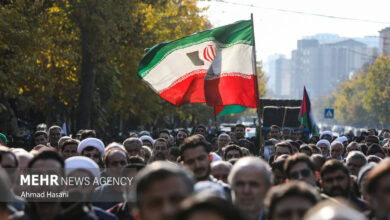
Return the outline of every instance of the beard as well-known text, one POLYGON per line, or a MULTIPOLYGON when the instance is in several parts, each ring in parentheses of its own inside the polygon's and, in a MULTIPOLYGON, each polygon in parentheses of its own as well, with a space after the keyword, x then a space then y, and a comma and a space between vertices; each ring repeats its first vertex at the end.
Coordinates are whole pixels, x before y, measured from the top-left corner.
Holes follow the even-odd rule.
POLYGON ((209 166, 206 168, 200 167, 194 170, 194 172, 195 174, 199 172, 204 172, 202 171, 206 170, 206 173, 203 175, 195 178, 199 181, 207 180, 209 178, 211 171, 211 167, 209 166))
POLYGON ((334 187, 330 190, 329 194, 331 197, 335 197, 340 196, 346 198, 349 196, 350 192, 350 185, 349 182, 346 188, 346 189, 341 188, 343 187, 337 187, 339 186, 334 187))
POLYGON ((166 160, 166 158, 164 154, 160 152, 159 152, 154 156, 154 160, 166 160))

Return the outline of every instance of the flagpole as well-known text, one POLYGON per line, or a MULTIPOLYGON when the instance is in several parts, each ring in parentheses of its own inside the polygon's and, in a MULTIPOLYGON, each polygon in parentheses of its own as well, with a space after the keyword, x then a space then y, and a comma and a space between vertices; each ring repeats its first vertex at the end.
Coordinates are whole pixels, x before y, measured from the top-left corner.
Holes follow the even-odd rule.
POLYGON ((216 132, 218 136, 219 134, 219 129, 217 120, 217 116, 215 112, 215 106, 213 106, 214 114, 214 124, 216 128, 216 132))
POLYGON ((251 13, 252 28, 253 44, 254 63, 255 77, 255 94, 258 119, 259 129, 259 141, 260 155, 264 160, 264 149, 262 145, 262 125, 261 118, 260 102, 259 95, 258 82, 257 78, 258 78, 256 58, 256 46, 255 41, 254 28, 253 13, 251 13))

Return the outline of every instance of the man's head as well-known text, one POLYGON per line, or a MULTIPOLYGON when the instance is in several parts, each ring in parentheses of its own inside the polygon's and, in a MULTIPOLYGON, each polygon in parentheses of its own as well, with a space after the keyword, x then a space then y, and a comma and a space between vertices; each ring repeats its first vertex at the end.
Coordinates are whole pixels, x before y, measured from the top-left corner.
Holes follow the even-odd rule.
POLYGON ((349 153, 346 160, 347 167, 349 168, 351 174, 356 176, 357 177, 361 168, 366 164, 367 164, 367 160, 364 154, 359 151, 353 151, 349 153))
POLYGON ((282 139, 287 140, 287 139, 291 139, 291 130, 288 128, 284 128, 282 131, 282 139))
POLYGON ((112 169, 116 169, 120 171, 121 169, 127 165, 129 157, 127 152, 124 150, 120 148, 111 148, 106 152, 104 156, 104 160, 105 168, 112 169))
POLYGON ((152 155, 152 151, 150 147, 146 146, 142 146, 141 156, 145 161, 147 163, 149 162, 152 155))
POLYGON ((326 131, 322 132, 320 136, 320 140, 324 139, 329 141, 331 143, 333 139, 333 133, 330 131, 326 131))
POLYGON ((145 135, 144 135, 139 138, 142 142, 143 147, 144 146, 147 146, 151 148, 153 148, 154 140, 152 137, 145 135))
POLYGON ((131 138, 127 138, 123 143, 123 147, 124 146, 129 155, 129 156, 133 156, 140 155, 140 154, 142 147, 142 142, 139 138, 133 137, 129 137, 131 138))
POLYGON ((286 177, 285 173, 284 172, 284 164, 286 160, 285 158, 281 157, 279 157, 276 161, 272 162, 272 163, 271 167, 273 176, 273 184, 276 185, 282 184, 285 183, 286 177))
POLYGON ((16 170, 18 169, 19 165, 19 161, 16 155, 8 148, 4 146, 0 146, 0 163, 2 168, 4 168, 12 184, 14 182, 16 178, 16 170))
POLYGON ((341 199, 333 200, 335 199, 324 199, 318 203, 307 212, 303 218, 305 220, 317 220, 321 219, 334 220, 351 220, 349 219, 358 220, 368 220, 363 213, 359 211, 355 208, 351 207, 350 203, 345 200, 341 199))
MULTIPOLYGON (((99 167, 92 159, 82 156, 75 156, 65 160, 65 171, 66 177, 81 178, 89 177, 89 179, 100 178, 100 171, 99 167)), ((69 191, 73 193, 77 192, 79 194, 83 195, 84 199, 92 199, 93 194, 97 184, 90 184, 71 184, 67 186, 69 191)))
POLYGON ((288 158, 287 159, 284 164, 284 171, 287 177, 291 180, 297 180, 305 182, 312 186, 316 186, 315 169, 314 164, 311 160, 307 155, 302 153, 298 153, 293 155, 288 158))
POLYGON ((58 144, 58 149, 55 149, 59 152, 65 142, 66 141, 72 139, 71 137, 67 136, 63 136, 59 139, 58 144))
POLYGON ((242 151, 240 147, 234 144, 230 144, 225 147, 223 156, 225 161, 227 161, 234 158, 241 158, 243 155, 242 151))
POLYGON ((42 144, 40 145, 47 145, 48 141, 49 141, 48 136, 48 134, 46 132, 42 131, 38 131, 34 133, 34 146, 42 144))
POLYGON ((311 160, 313 161, 315 167, 315 171, 320 172, 320 170, 323 165, 326 161, 326 158, 321 154, 314 154, 311 156, 311 160))
POLYGON ((104 156, 105 152, 105 146, 102 141, 96 138, 87 138, 80 142, 78 146, 77 151, 80 155, 88 157, 94 161, 99 165, 101 165, 103 156, 104 156))
POLYGON ((207 130, 205 125, 199 124, 201 125, 198 125, 195 129, 195 134, 199 134, 203 136, 205 138, 207 138, 207 130))
POLYGON ((280 127, 276 125, 272 125, 270 128, 270 137, 276 139, 276 140, 280 140, 281 138, 281 136, 280 127))
POLYGON ((205 139, 202 135, 194 135, 185 139, 180 146, 181 157, 184 163, 194 174, 197 180, 199 181, 208 179, 210 174, 210 163, 211 163, 209 155, 210 149, 209 143, 205 139))
POLYGON ((292 155, 293 153, 292 147, 290 143, 285 141, 283 142, 277 143, 275 146, 275 158, 276 158, 281 155, 285 154, 292 155))
POLYGON ((303 153, 310 157, 313 153, 313 152, 312 148, 308 145, 304 144, 305 145, 301 145, 299 149, 299 152, 302 153, 303 153))
POLYGON ((232 164, 226 161, 216 161, 211 163, 211 172, 212 176, 219 180, 223 181, 224 183, 228 183, 227 179, 230 171, 232 167, 232 164))
POLYGON ((331 146, 329 141, 326 139, 322 139, 317 142, 316 146, 320 148, 322 152, 322 155, 326 158, 328 158, 330 155, 330 146, 331 146))
POLYGON ((79 155, 78 154, 77 149, 80 142, 78 140, 74 139, 69 139, 71 140, 66 140, 62 145, 59 152, 64 159, 65 160, 70 157, 79 155))
POLYGON ((223 133, 219 135, 218 138, 218 146, 219 150, 222 150, 222 148, 229 144, 231 141, 231 139, 229 135, 225 133, 223 133))
POLYGON ((331 158, 333 159, 342 160, 343 150, 344 146, 341 142, 337 141, 333 141, 331 145, 330 150, 331 158))
MULTIPOLYGON (((57 175, 59 180, 64 175, 63 171, 64 165, 64 160, 56 151, 52 150, 44 150, 39 153, 28 162, 28 168, 34 168, 34 174, 41 175, 57 175)), ((58 185, 58 186, 46 184, 41 184, 37 185, 30 186, 29 192, 41 193, 43 191, 50 191, 55 193, 57 192, 61 192, 64 186, 58 185)), ((46 199, 50 199, 47 196, 46 199)))
POLYGON ((378 137, 373 135, 370 135, 365 137, 365 141, 368 147, 369 147, 373 144, 379 144, 379 139, 378 137))
POLYGON ((377 136, 378 135, 378 131, 376 129, 372 128, 370 129, 368 129, 368 135, 377 136))
POLYGON ((193 180, 192 175, 182 168, 177 165, 170 162, 162 161, 156 161, 141 170, 137 175, 135 179, 137 203, 142 220, 158 220, 173 219, 178 209, 180 202, 190 195, 193 191, 193 180))
POLYGON ((178 146, 182 143, 184 139, 188 137, 188 131, 186 129, 182 128, 181 128, 179 129, 178 130, 178 131, 175 137, 176 145, 177 146, 178 146))
POLYGON ((373 155, 377 156, 383 159, 384 159, 386 155, 385 152, 382 147, 378 144, 371 144, 368 149, 367 152, 367 154, 368 156, 373 155))
POLYGON ((168 142, 170 141, 170 134, 169 130, 165 129, 164 129, 160 131, 159 134, 159 138, 163 138, 164 139, 168 142))
POLYGON ((320 173, 323 191, 326 195, 333 197, 341 196, 346 198, 350 192, 350 180, 349 171, 347 167, 339 160, 331 159, 326 162, 321 169, 320 173))
POLYGON ((96 138, 96 131, 94 130, 84 129, 86 130, 82 130, 80 133, 80 139, 81 141, 87 138, 96 138))
POLYGON ((303 136, 303 131, 301 129, 297 128, 295 129, 294 129, 292 133, 291 138, 293 141, 302 140, 303 136))
POLYGON ((163 138, 159 138, 155 140, 153 149, 154 159, 155 160, 166 160, 168 157, 168 142, 163 138))
POLYGON ((361 151, 361 149, 358 143, 356 142, 352 142, 348 144, 346 148, 346 157, 348 153, 352 151, 361 151))
POLYGON ((367 194, 367 200, 370 206, 374 211, 377 219, 389 219, 390 215, 390 183, 389 185, 390 179, 390 159, 386 158, 388 159, 383 160, 368 173, 366 178, 365 191, 367 194))
POLYGON ((273 187, 267 195, 265 202, 267 208, 268 214, 269 219, 275 220, 296 219, 302 219, 307 210, 308 210, 313 206, 319 201, 320 197, 315 188, 302 182, 295 182, 288 184, 284 184, 273 187))
POLYGON ((49 139, 50 143, 51 146, 56 148, 56 150, 58 146, 58 142, 62 135, 62 131, 61 127, 57 126, 51 126, 48 131, 49 135, 49 139))
POLYGON ((268 164, 264 161, 258 158, 252 157, 246 157, 238 160, 234 165, 228 177, 228 181, 232 188, 232 195, 233 203, 243 211, 250 215, 256 215, 258 216, 263 208, 263 202, 266 194, 271 185, 272 181, 272 175, 271 170, 268 164))
POLYGON ((47 151, 42 151, 33 157, 34 158, 30 160, 27 167, 30 168, 44 168, 42 169, 49 168, 64 168, 64 161, 62 157, 56 152, 51 150, 45 150, 47 151))
POLYGON ((234 129, 234 134, 237 141, 240 139, 245 137, 245 129, 246 129, 244 125, 240 124, 237 124, 234 129))

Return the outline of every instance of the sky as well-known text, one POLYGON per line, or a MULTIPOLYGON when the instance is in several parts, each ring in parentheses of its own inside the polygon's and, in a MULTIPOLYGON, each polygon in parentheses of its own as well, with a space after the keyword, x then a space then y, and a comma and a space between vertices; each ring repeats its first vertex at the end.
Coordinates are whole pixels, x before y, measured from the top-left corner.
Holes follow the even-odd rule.
POLYGON ((288 59, 291 55, 291 51, 296 49, 297 41, 305 36, 310 36, 319 33, 326 33, 337 34, 342 37, 352 37, 379 36, 379 31, 386 27, 390 27, 390 15, 389 11, 390 1, 386 0, 297 0, 213 0, 209 1, 199 1, 198 6, 202 7, 209 6, 206 14, 213 27, 224 25, 240 20, 248 20, 253 12, 254 22, 257 60, 265 62, 270 55, 277 54, 285 54, 288 59), (334 19, 326 17, 314 16, 313 14, 374 21, 375 22, 362 21, 343 19, 334 19), (295 12, 304 12, 302 13, 293 13, 295 12))

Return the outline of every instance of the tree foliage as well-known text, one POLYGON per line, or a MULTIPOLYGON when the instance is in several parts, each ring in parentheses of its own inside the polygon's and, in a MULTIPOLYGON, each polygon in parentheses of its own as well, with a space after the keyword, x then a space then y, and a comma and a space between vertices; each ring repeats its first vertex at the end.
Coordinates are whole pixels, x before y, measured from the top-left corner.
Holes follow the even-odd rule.
POLYGON ((389 99, 390 93, 390 56, 380 56, 375 62, 375 63, 364 68, 351 79, 341 84, 339 88, 330 95, 327 102, 335 108, 335 116, 336 120, 355 126, 368 126, 372 127, 379 126, 388 126, 390 117, 388 114, 390 107, 389 99))
POLYGON ((390 56, 380 56, 375 62, 375 64, 369 67, 369 71, 365 80, 365 85, 367 89, 367 92, 363 99, 364 107, 370 112, 376 115, 381 125, 387 125, 390 121, 390 101, 389 103, 390 97, 390 56))
MULTIPOLYGON (((213 109, 201 104, 190 104, 177 108, 164 101, 138 78, 136 72, 140 60, 148 48, 158 43, 179 38, 211 27, 207 19, 203 14, 208 8, 198 8, 196 0, 142 0, 138 1, 116 0, 56 0, 35 1, 27 0, 11 1, 0 4, 0 93, 3 100, 17 99, 20 104, 17 111, 32 111, 44 115, 45 122, 49 124, 67 121, 75 131, 77 109, 86 109, 80 107, 84 100, 81 96, 86 84, 93 86, 89 93, 91 102, 86 104, 91 109, 92 118, 90 126, 100 131, 133 129, 157 125, 169 127, 178 126, 188 126, 196 120, 206 124, 213 114, 213 109), (85 74, 91 70, 94 74, 85 74)), ((263 95, 265 86, 260 86, 260 93, 263 95)), ((260 81, 263 85, 264 73, 260 81)))

